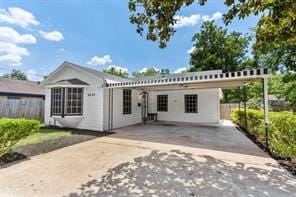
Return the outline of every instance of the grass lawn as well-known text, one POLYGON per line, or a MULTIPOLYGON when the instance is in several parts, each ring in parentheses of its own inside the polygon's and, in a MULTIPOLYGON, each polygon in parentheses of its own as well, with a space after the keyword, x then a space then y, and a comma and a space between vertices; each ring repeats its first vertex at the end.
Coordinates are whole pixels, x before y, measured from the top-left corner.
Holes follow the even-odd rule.
POLYGON ((38 132, 34 134, 27 137, 28 138, 23 139, 20 141, 15 145, 14 144, 14 148, 23 146, 27 145, 40 143, 45 141, 50 140, 56 139, 64 137, 68 137, 72 135, 70 131, 62 130, 51 129, 41 128, 38 132))

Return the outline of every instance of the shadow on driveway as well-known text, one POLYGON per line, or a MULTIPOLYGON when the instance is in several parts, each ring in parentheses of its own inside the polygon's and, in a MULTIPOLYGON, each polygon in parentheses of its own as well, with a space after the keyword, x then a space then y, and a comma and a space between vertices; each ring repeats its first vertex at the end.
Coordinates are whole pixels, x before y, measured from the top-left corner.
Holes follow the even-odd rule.
POLYGON ((77 193, 70 193, 68 196, 72 197, 77 196, 148 196, 154 195, 161 196, 278 196, 296 196, 296 182, 294 178, 277 166, 266 166, 267 169, 248 166, 242 163, 227 163, 209 156, 194 157, 192 154, 181 152, 177 150, 173 150, 168 153, 156 151, 153 151, 147 156, 135 158, 133 162, 129 162, 123 163, 111 169, 102 177, 98 179, 94 179, 82 185, 77 193))

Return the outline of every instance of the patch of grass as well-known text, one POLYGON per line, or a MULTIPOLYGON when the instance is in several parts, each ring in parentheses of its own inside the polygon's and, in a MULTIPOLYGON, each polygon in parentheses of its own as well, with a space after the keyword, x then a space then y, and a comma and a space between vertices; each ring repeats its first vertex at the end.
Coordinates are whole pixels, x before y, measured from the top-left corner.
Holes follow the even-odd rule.
POLYGON ((27 145, 36 144, 46 141, 60 138, 64 137, 68 137, 72 135, 71 132, 71 131, 62 130, 50 129, 45 128, 41 128, 40 130, 32 135, 31 135, 26 138, 21 140, 16 144, 15 143, 14 148, 23 146, 27 145))

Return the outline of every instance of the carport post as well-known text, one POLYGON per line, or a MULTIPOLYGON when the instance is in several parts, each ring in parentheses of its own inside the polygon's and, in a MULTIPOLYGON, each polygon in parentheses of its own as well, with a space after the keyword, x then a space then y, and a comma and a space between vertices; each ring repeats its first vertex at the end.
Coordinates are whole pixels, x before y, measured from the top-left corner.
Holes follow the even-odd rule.
POLYGON ((264 77, 262 81, 263 83, 263 94, 264 110, 264 115, 265 131, 266 147, 268 149, 269 144, 268 140, 269 134, 268 126, 269 128, 269 114, 268 97, 268 78, 266 77, 264 77))
POLYGON ((247 131, 248 130, 247 121, 247 105, 246 107, 247 97, 246 87, 244 84, 243 88, 244 96, 244 109, 245 117, 244 115, 245 121, 245 130, 247 131))

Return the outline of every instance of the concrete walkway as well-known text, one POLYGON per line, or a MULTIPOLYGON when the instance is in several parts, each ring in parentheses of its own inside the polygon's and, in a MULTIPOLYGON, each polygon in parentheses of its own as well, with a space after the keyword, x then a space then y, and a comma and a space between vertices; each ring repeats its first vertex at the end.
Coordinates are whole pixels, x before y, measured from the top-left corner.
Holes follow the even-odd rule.
MULTIPOLYGON (((149 126, 145 126, 147 131, 142 140, 137 135, 137 139, 127 139, 132 138, 128 133, 142 132, 135 130, 136 126, 130 127, 130 132, 125 128, 114 135, 93 140, 68 147, 45 154, 33 157, 25 161, 0 169, 0 196, 283 196, 296 196, 296 179, 269 157, 262 152, 243 135, 236 131, 243 146, 256 151, 253 155, 234 150, 228 151, 228 146, 233 146, 233 143, 226 143, 224 150, 222 146, 211 148, 209 145, 202 147, 189 140, 179 142, 178 135, 174 137, 169 133, 170 127, 178 128, 178 126, 149 125, 153 128, 159 127, 167 135, 169 140, 165 142, 150 139, 153 132, 149 136, 149 126)), ((188 126, 195 127, 195 132, 200 133, 202 127, 188 126)), ((179 126, 179 130, 188 131, 187 126, 183 127, 179 126)), ((233 128, 229 122, 229 126, 220 128, 233 128)), ((219 133, 219 129, 213 127, 215 131, 219 133)), ((160 133, 158 139, 163 140, 160 133)), ((229 135, 234 135, 230 131, 229 135)))

